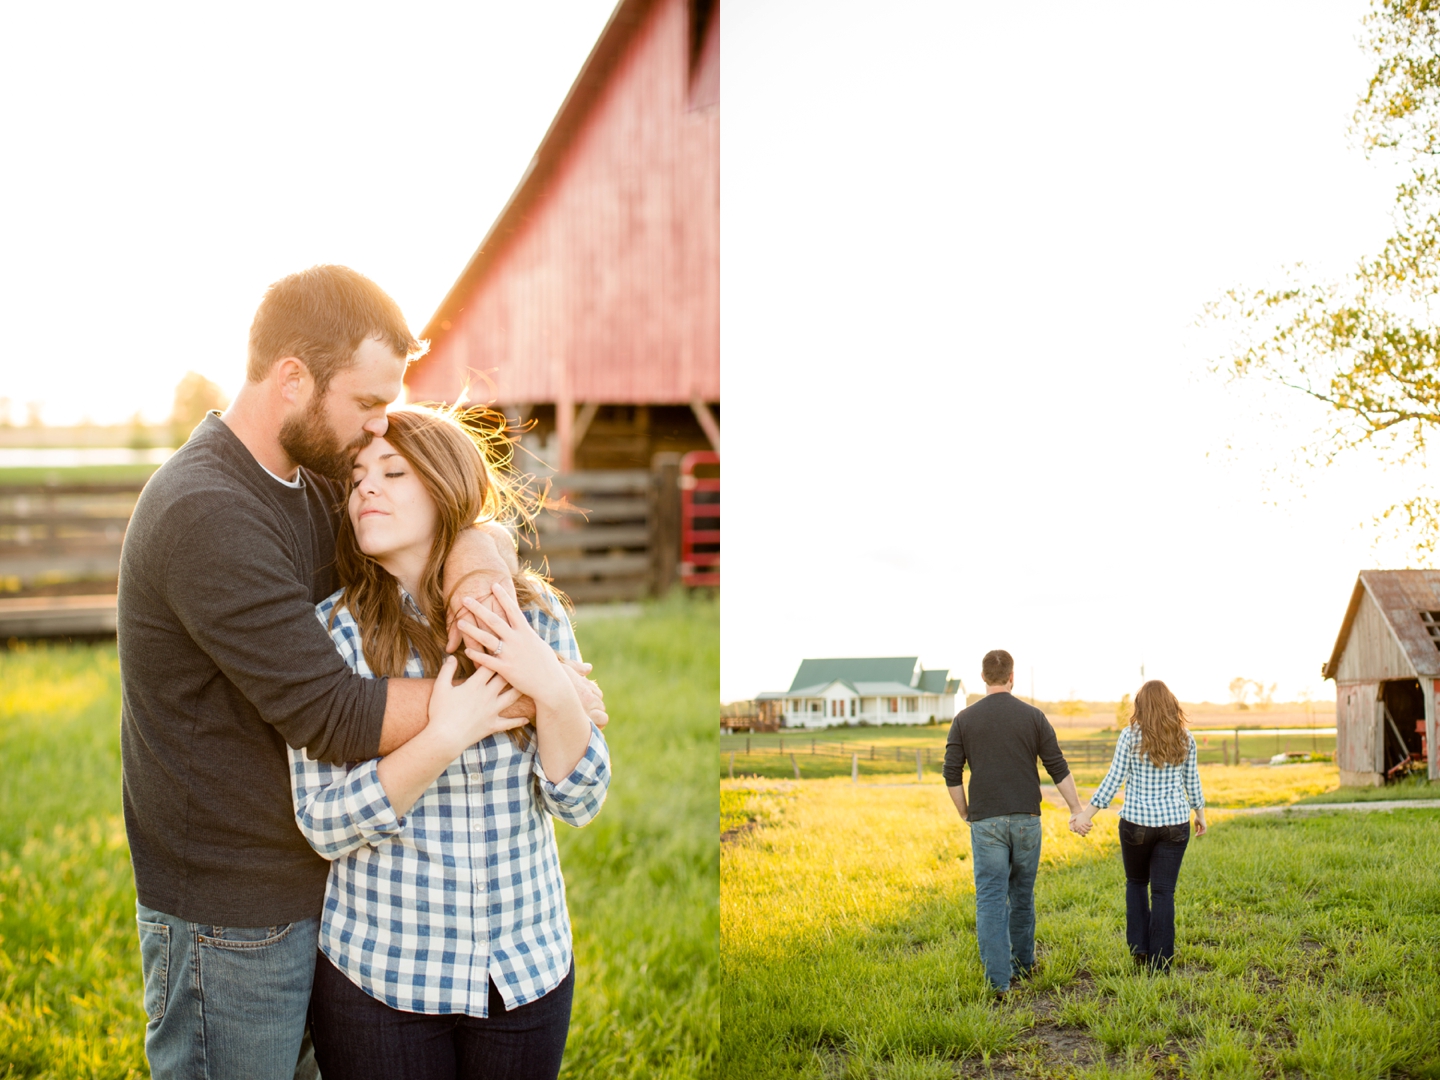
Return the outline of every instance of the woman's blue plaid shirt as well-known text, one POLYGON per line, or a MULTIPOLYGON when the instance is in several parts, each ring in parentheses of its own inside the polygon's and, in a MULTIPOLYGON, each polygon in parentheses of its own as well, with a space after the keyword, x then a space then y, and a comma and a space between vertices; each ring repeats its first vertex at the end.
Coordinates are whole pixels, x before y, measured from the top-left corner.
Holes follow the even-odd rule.
MULTIPOLYGON (((579 827, 596 817, 605 798, 610 776, 608 749, 601 733, 592 726, 589 747, 571 774, 556 784, 546 778, 532 743, 523 751, 503 732, 468 748, 424 793, 404 818, 397 817, 377 777, 378 759, 339 767, 310 760, 303 751, 290 750, 297 823, 315 850, 331 861, 320 935, 320 949, 357 986, 395 1009, 418 1013, 487 1016, 489 982, 493 979, 509 1010, 544 996, 564 979, 572 963, 571 930, 551 817, 579 827)), ((317 606, 317 612, 351 669, 373 678, 363 654, 358 627, 335 593, 317 606)), ((557 603, 557 614, 535 608, 524 613, 534 630, 563 657, 579 660, 579 648, 568 620, 557 603)), ((419 654, 412 654, 405 676, 423 676, 419 654)))
POLYGON ((1198 771, 1198 751, 1194 738, 1187 733, 1189 748, 1184 764, 1156 767, 1142 752, 1139 731, 1133 725, 1126 728, 1119 737, 1110 769, 1090 800, 1091 804, 1100 809, 1107 807, 1123 782, 1126 796, 1118 816, 1136 825, 1155 826, 1188 823, 1191 809, 1202 809, 1205 804, 1198 771))

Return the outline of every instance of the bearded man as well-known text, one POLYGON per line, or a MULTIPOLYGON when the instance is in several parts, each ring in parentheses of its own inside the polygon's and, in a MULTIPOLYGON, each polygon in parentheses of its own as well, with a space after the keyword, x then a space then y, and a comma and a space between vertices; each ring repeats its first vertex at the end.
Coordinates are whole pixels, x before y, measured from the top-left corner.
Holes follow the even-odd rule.
MULTIPOLYGON (((394 301, 367 278, 342 266, 319 266, 283 279, 267 290, 250 329, 247 380, 224 416, 212 412, 147 484, 135 508, 123 547, 118 600, 124 813, 135 875, 146 1016, 146 1052, 154 1077, 289 1079, 307 1068, 303 1045, 328 863, 313 851, 294 822, 286 745, 306 749, 313 758, 339 764, 388 754, 426 726, 432 679, 366 679, 352 673, 315 615, 314 605, 335 590, 335 538, 355 451, 387 430, 385 407, 399 396, 406 363, 422 352, 394 301)), ((444 571, 453 595, 488 596, 491 582, 510 579, 515 552, 507 534, 476 528, 460 539, 444 571)), ((599 726, 606 720, 597 687, 575 673, 587 710, 599 726)))

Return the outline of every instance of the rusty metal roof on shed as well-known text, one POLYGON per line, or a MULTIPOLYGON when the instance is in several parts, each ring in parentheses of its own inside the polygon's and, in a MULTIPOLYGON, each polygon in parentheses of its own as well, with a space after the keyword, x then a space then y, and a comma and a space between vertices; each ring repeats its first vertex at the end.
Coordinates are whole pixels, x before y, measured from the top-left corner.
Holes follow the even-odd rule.
POLYGON ((1440 570, 1371 570, 1360 572, 1330 659, 1321 670, 1324 678, 1334 678, 1365 592, 1369 593, 1419 677, 1440 677, 1440 651, 1420 612, 1440 612, 1440 570))

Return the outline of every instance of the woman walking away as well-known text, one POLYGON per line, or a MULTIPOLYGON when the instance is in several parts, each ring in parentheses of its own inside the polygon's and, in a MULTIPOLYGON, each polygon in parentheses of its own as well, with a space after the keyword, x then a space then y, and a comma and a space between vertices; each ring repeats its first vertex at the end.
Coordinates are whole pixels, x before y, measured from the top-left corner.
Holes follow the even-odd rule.
POLYGON ((1119 737, 1111 767, 1073 827, 1084 836, 1096 811, 1107 807, 1122 784, 1126 787, 1119 825, 1120 846, 1126 877, 1127 942, 1138 966, 1168 972, 1174 956, 1174 895, 1180 867, 1189 839, 1190 810, 1195 812, 1195 836, 1203 835, 1207 828, 1197 762, 1197 746, 1185 725, 1185 717, 1177 699, 1163 682, 1151 679, 1137 691, 1131 722, 1119 737))

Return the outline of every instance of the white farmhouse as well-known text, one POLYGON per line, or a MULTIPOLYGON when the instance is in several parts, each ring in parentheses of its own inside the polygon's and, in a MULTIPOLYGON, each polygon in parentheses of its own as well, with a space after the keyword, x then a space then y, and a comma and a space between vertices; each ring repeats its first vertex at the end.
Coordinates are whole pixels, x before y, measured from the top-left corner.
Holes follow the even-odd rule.
POLYGON ((948 669, 923 669, 917 657, 890 658, 803 659, 788 691, 760 693, 756 701, 774 701, 782 708, 781 719, 784 727, 825 727, 849 722, 923 724, 933 720, 947 722, 955 715, 957 692, 963 702, 965 692, 961 680, 948 678, 948 669))

